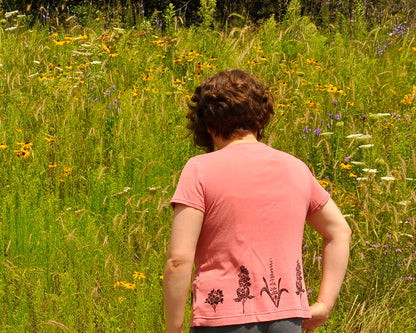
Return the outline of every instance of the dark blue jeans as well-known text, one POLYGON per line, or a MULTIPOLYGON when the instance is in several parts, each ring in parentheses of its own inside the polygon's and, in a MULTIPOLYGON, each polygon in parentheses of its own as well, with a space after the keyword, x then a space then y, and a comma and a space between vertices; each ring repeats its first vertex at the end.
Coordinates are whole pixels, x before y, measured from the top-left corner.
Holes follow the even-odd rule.
POLYGON ((302 333, 302 318, 290 318, 286 319, 266 322, 252 323, 236 325, 224 326, 210 327, 200 326, 191 328, 190 333, 302 333))

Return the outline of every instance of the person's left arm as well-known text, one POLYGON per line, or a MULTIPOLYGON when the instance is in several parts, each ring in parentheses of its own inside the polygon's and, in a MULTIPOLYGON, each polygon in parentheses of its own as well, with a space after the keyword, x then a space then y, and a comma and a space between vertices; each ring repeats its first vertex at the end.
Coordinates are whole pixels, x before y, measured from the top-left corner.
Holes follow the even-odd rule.
POLYGON ((185 306, 191 278, 196 247, 201 229, 204 215, 202 211, 196 209, 182 204, 175 204, 175 206, 170 244, 167 256, 164 275, 164 300, 167 325, 167 333, 182 333, 183 329, 185 306))

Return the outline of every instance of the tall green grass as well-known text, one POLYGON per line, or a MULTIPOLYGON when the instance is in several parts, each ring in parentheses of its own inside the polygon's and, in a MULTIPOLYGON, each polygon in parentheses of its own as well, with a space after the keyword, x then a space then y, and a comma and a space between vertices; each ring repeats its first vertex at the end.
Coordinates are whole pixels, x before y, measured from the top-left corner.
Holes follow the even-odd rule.
MULTIPOLYGON (((357 21, 349 31, 333 29, 321 31, 308 19, 290 11, 285 21, 278 24, 272 18, 259 27, 228 28, 227 33, 198 27, 182 28, 165 35, 145 22, 135 29, 124 30, 95 19, 83 27, 75 24, 52 32, 38 25, 30 29, 21 23, 15 30, 0 30, 0 300, 0 332, 40 331, 103 332, 133 331, 140 332, 163 332, 162 284, 164 260, 169 237, 171 213, 169 202, 182 168, 188 158, 202 152, 193 146, 185 129, 186 104, 194 88, 205 78, 222 69, 236 67, 246 69, 268 82, 276 99, 276 113, 267 131, 265 142, 305 160, 340 206, 354 232, 350 267, 338 303, 327 324, 318 332, 414 332, 416 328, 414 317, 415 300, 416 138, 416 47, 414 26, 409 24, 397 34, 397 18, 392 18, 376 29, 365 33, 357 21)), ((308 227, 305 234, 305 273, 311 301, 316 297, 320 273, 320 238, 308 227)))

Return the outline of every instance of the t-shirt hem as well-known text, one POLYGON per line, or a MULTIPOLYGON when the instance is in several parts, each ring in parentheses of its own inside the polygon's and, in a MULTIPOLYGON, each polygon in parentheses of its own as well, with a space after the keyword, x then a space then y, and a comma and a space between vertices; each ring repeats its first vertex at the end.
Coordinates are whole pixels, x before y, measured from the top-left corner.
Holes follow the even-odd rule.
POLYGON ((179 198, 175 198, 170 201, 171 207, 172 205, 173 209, 176 203, 183 204, 190 207, 197 209, 205 213, 205 207, 203 207, 197 204, 196 203, 189 200, 179 198))
POLYGON ((193 317, 190 324, 191 327, 196 326, 217 326, 234 325, 251 323, 256 322, 264 322, 292 318, 311 318, 310 311, 301 309, 295 310, 291 309, 291 310, 268 313, 261 313, 242 315, 235 316, 217 317, 193 317))

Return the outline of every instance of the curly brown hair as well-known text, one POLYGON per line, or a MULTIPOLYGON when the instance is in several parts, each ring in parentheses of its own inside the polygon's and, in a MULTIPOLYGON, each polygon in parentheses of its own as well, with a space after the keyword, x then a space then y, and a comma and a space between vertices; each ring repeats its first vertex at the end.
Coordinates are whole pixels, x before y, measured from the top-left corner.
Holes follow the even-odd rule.
POLYGON ((245 71, 237 69, 232 69, 219 72, 204 81, 201 85, 196 88, 190 104, 188 104, 189 110, 187 117, 189 121, 187 127, 191 130, 195 144, 210 152, 214 150, 214 144, 208 130, 226 140, 234 136, 240 136, 248 131, 256 133, 258 141, 262 138, 264 130, 274 112, 273 107, 273 98, 268 89, 261 81, 249 73, 245 71))

